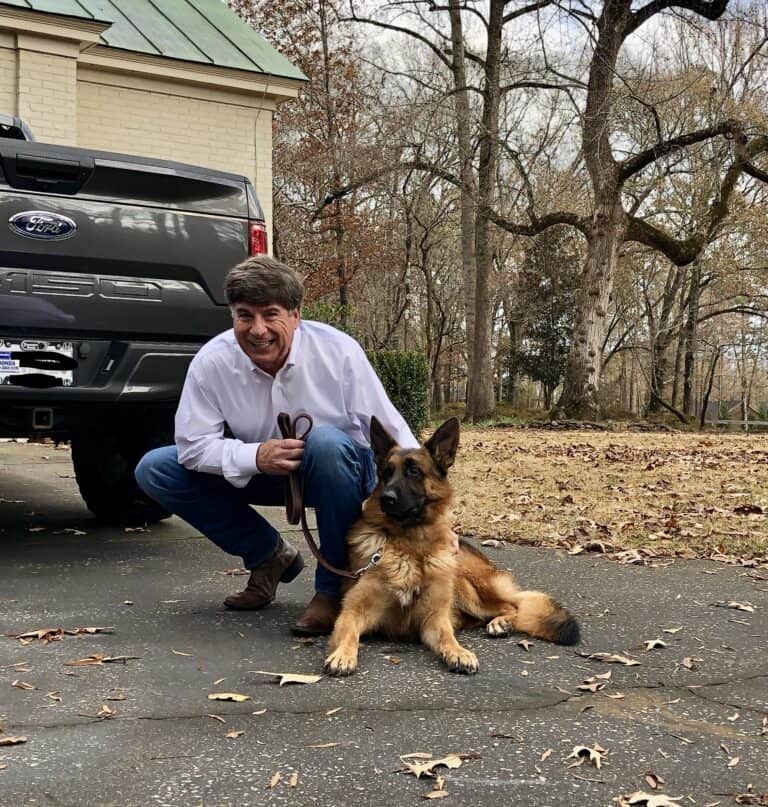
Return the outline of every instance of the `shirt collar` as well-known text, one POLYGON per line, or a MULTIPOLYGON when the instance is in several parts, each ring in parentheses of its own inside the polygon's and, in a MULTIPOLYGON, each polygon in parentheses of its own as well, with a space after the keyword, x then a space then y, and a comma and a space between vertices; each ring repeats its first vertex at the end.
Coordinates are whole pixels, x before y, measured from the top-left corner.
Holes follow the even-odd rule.
MULTIPOLYGON (((300 320, 299 325, 294 332, 291 347, 285 363, 279 372, 287 367, 291 367, 297 364, 302 336, 302 324, 300 320)), ((239 345, 234 337, 234 328, 232 331, 234 346, 238 353, 243 356, 251 367, 252 371, 270 378, 273 377, 267 373, 252 362, 239 345)))
POLYGON ((293 338, 289 354, 283 367, 293 366, 297 364, 302 336, 302 322, 300 321, 298 326, 293 333, 293 338))

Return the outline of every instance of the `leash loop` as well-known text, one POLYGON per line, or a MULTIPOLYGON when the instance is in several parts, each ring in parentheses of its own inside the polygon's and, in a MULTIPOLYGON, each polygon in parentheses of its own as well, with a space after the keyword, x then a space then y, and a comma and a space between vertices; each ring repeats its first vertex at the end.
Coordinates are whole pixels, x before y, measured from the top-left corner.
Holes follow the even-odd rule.
MULTIPOLYGON (((307 524, 303 496, 303 483, 300 471, 296 470, 289 473, 286 479, 285 492, 286 516, 289 524, 293 525, 300 524, 306 541, 310 549, 317 560, 326 570, 338 576, 355 580, 362 576, 364 572, 378 564, 381 559, 381 552, 375 552, 366 566, 353 572, 336 568, 325 559, 315 541, 307 524)), ((309 414, 301 413, 292 420, 288 413, 282 412, 277 415, 278 426, 283 439, 296 439, 304 441, 309 434, 313 426, 313 420, 309 414), (299 435, 297 425, 301 421, 306 421, 306 427, 299 435)))

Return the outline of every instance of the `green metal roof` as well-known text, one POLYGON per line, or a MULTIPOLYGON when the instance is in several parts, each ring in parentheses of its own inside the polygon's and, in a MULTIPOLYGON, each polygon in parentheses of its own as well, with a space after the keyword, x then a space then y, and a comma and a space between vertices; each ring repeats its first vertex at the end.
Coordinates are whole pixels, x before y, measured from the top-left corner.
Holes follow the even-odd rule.
POLYGON ((101 42, 109 47, 194 62, 301 80, 307 79, 291 62, 269 45, 263 37, 240 18, 221 0, 0 0, 0 9, 5 5, 41 12, 112 23, 101 35, 101 42))

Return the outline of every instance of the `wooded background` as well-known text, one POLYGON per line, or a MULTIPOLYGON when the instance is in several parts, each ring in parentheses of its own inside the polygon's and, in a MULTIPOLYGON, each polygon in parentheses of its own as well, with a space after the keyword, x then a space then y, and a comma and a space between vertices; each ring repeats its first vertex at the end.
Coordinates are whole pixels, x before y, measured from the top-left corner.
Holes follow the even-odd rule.
POLYGON ((768 418, 768 288, 768 4, 763 0, 502 0, 470 1, 231 0, 229 4, 310 78, 299 99, 280 107, 274 130, 274 254, 306 274, 308 311, 353 333, 367 349, 421 350, 428 359, 432 411, 466 401, 466 418, 476 423, 492 416, 499 403, 575 418, 641 416, 664 412, 686 422, 699 422, 708 406, 712 418, 768 418))

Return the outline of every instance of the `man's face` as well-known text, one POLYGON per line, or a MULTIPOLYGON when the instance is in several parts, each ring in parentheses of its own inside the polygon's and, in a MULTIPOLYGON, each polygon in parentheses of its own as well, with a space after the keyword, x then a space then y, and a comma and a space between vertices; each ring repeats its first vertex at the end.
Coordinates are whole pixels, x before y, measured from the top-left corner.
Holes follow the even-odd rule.
POLYGON ((234 333, 240 347, 255 364, 266 372, 275 375, 285 362, 289 354, 295 331, 299 324, 300 318, 298 309, 289 310, 276 303, 264 305, 254 305, 247 303, 237 303, 231 307, 232 312, 234 333))

